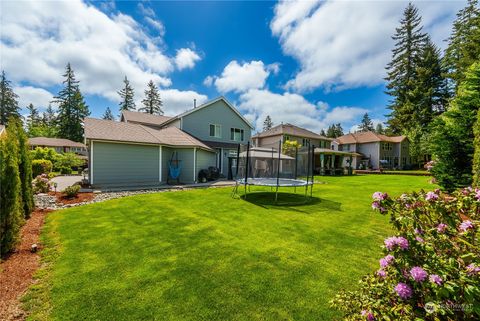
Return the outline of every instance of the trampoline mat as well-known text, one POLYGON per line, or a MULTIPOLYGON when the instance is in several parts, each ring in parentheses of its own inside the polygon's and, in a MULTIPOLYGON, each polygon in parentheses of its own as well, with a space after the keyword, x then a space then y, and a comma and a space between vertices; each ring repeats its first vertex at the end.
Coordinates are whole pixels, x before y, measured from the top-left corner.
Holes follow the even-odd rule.
MULTIPOLYGON (((279 178, 278 181, 278 187, 296 187, 310 185, 314 183, 310 181, 308 182, 304 180, 297 179, 279 178)), ((247 178, 247 185, 266 186, 277 187, 277 178, 247 178)), ((245 179, 236 180, 238 184, 243 185, 245 184, 245 179)))

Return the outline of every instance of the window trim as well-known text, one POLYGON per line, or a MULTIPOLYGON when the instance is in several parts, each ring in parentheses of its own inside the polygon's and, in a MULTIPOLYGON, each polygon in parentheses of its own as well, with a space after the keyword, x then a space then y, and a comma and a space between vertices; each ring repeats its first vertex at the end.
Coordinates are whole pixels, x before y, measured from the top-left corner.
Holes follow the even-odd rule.
POLYGON ((222 126, 223 125, 219 124, 210 123, 209 126, 209 137, 220 138, 222 138, 222 126), (211 126, 214 126, 214 135, 211 135, 211 126), (217 127, 218 129, 218 134, 217 131, 217 127))
POLYGON ((240 142, 244 141, 245 135, 245 130, 241 128, 231 127, 230 130, 230 139, 231 141, 240 142), (236 130, 238 130, 238 132, 240 135, 239 140, 235 139, 236 130), (233 138, 232 136, 233 133, 233 138))

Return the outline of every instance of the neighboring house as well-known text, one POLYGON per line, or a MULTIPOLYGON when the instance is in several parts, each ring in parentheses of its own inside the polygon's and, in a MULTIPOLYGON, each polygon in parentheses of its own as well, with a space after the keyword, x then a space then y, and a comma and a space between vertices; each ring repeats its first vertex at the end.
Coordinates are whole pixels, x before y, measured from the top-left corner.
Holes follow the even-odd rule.
POLYGON ((313 145, 318 148, 326 148, 330 150, 333 139, 325 137, 303 128, 288 123, 275 126, 269 130, 257 134, 252 137, 253 145, 257 147, 265 147, 278 148, 279 142, 283 143, 286 141, 297 141, 302 146, 313 145))
POLYGON ((87 154, 87 150, 86 145, 82 143, 76 142, 66 139, 55 138, 41 137, 35 137, 29 138, 29 142, 31 149, 35 149, 37 147, 48 147, 54 149, 56 152, 61 153, 68 152, 72 152, 76 154, 86 156, 87 154))
POLYGON ((4 131, 5 133, 5 126, 4 125, 0 125, 0 136, 4 131))
POLYGON ((163 184, 167 182, 170 160, 181 160, 181 168, 180 183, 192 183, 196 181, 200 170, 210 167, 218 167, 225 176, 229 177, 231 167, 235 166, 236 156, 239 144, 244 144, 249 141, 252 126, 245 119, 225 98, 220 97, 179 115, 172 117, 161 116, 129 111, 123 111, 120 122, 89 118, 85 119, 85 135, 90 157, 90 165, 89 178, 91 184, 95 186, 134 186, 163 184))
POLYGON ((385 168, 402 168, 410 166, 411 162, 409 151, 409 142, 406 136, 386 136, 369 131, 363 132, 352 133, 336 138, 333 143, 334 150, 354 152, 362 155, 353 158, 352 167, 356 169, 363 169, 370 168, 374 169, 385 168))

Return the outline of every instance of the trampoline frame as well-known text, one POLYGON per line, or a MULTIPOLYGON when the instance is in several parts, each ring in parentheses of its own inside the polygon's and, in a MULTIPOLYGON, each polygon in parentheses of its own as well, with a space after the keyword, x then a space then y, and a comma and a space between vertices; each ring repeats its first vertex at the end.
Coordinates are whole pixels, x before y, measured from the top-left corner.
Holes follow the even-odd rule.
MULTIPOLYGON (((296 187, 305 187, 304 197, 307 199, 312 197, 314 181, 314 154, 315 146, 308 143, 307 156, 307 171, 306 180, 297 179, 297 176, 298 148, 295 152, 295 163, 294 174, 295 178, 280 178, 280 166, 282 146, 282 142, 280 140, 279 142, 277 168, 277 178, 266 177, 260 178, 249 177, 250 151, 250 141, 247 144, 245 167, 245 174, 243 178, 239 179, 237 178, 235 186, 232 192, 232 197, 238 195, 238 189, 242 184, 244 187, 244 198, 247 199, 248 192, 251 192, 249 187, 247 193, 247 186, 263 186, 275 188, 275 203, 278 203, 278 192, 280 187, 294 187, 296 194, 296 187), (281 181, 291 181, 292 184, 281 184, 281 181), (274 182, 273 184, 267 182, 274 182), (298 184, 293 183, 294 182, 298 182, 298 184)), ((237 149, 237 157, 236 178, 238 175, 240 152, 240 143, 237 149)), ((272 149, 272 155, 273 153, 273 147, 272 149)))

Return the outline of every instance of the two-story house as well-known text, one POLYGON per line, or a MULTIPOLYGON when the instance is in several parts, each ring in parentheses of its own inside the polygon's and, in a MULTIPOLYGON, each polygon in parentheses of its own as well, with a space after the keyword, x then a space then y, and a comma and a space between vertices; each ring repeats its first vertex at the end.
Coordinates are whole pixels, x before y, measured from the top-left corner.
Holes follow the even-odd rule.
POLYGON ((85 119, 85 135, 90 157, 89 180, 92 185, 99 186, 135 186, 156 185, 165 184, 171 173, 172 162, 180 169, 179 181, 183 183, 192 183, 197 181, 199 171, 211 167, 218 167, 227 178, 231 174, 230 169, 236 159, 237 145, 249 142, 252 126, 223 96, 213 100, 173 117, 154 115, 131 111, 122 112, 121 121, 111 121, 89 118, 85 119))
POLYGON ((252 137, 252 142, 255 147, 267 147, 278 148, 279 141, 283 144, 286 141, 297 141, 302 146, 313 145, 316 147, 330 149, 333 139, 325 137, 308 130, 292 124, 287 123, 275 126, 270 129, 257 134, 252 137))
POLYGON ((360 154, 352 159, 352 167, 356 169, 366 169, 370 168, 376 170, 382 168, 403 168, 409 166, 411 163, 409 152, 409 139, 405 136, 388 136, 369 131, 365 132, 352 133, 336 138, 333 142, 333 146, 335 150, 353 152, 360 154))

